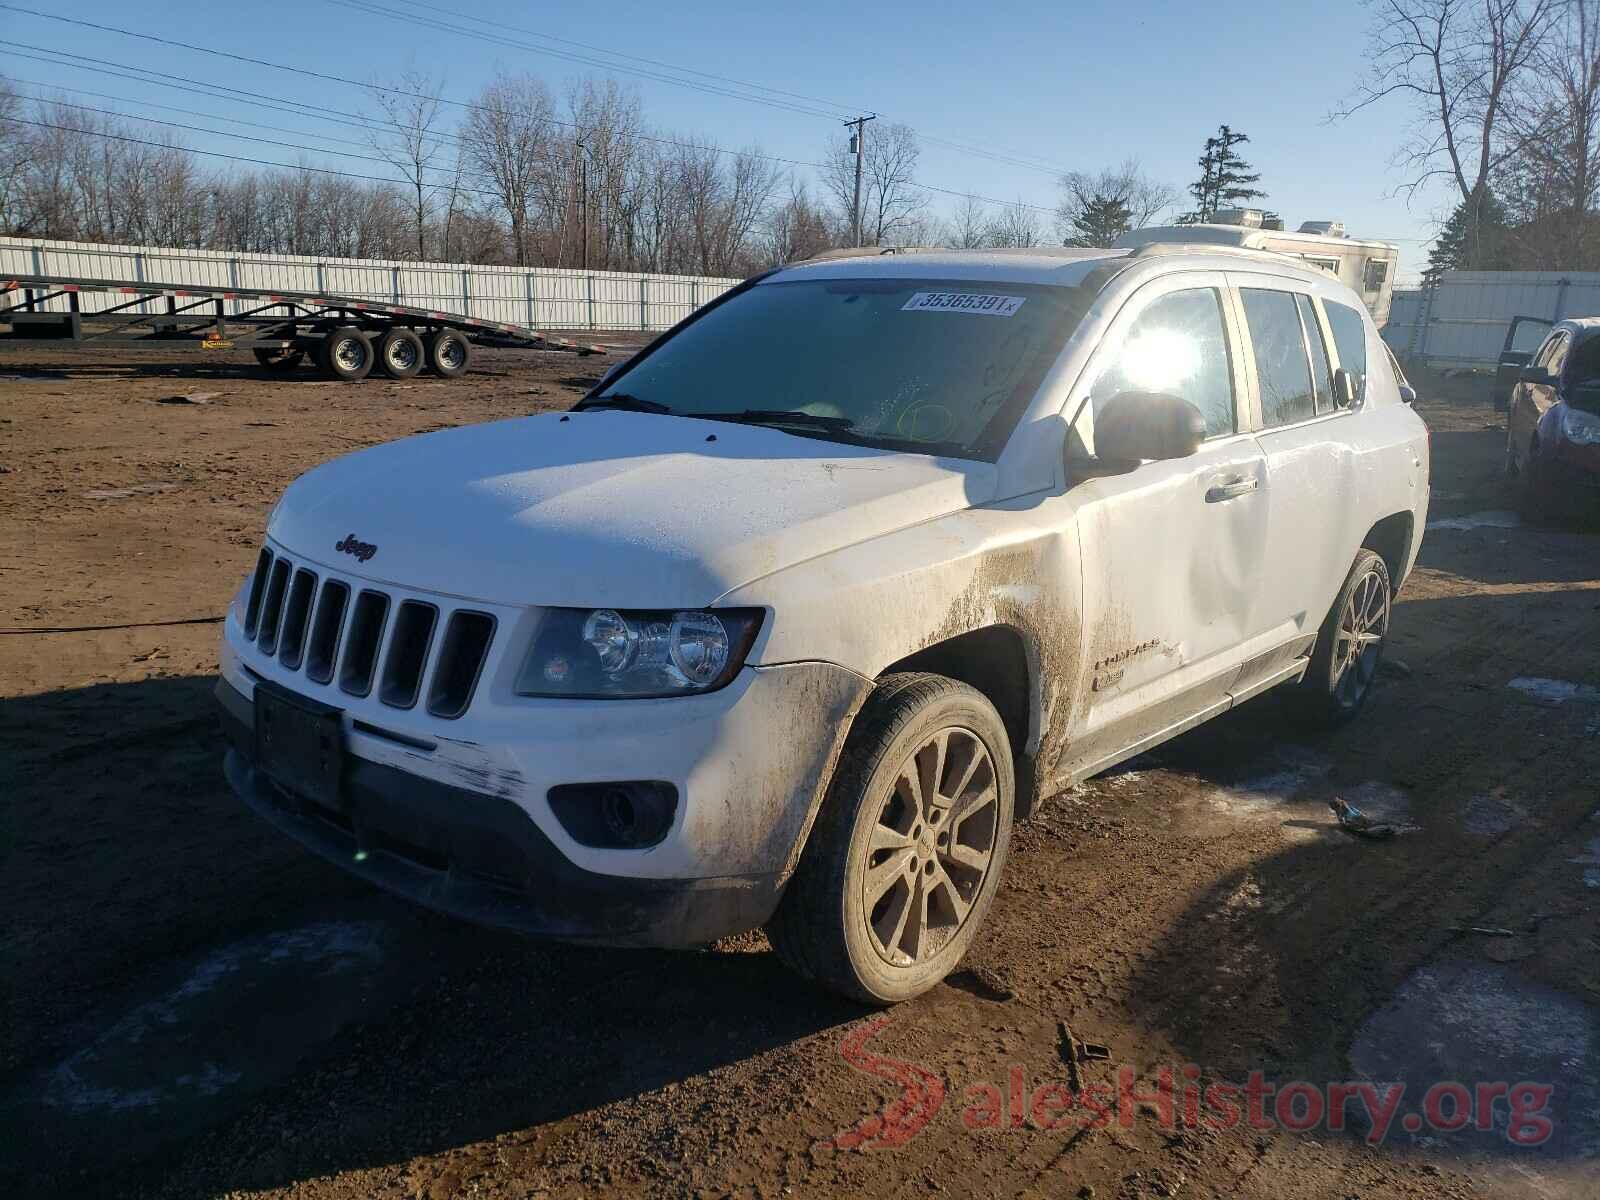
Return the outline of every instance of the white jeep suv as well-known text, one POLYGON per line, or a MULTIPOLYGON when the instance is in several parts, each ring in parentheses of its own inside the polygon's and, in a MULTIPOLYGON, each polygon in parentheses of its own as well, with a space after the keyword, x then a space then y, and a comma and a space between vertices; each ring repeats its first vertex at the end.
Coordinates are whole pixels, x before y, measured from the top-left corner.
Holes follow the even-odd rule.
POLYGON ((734 288, 614 370, 573 410, 427 434, 338 458, 295 481, 272 513, 257 567, 228 612, 219 683, 230 783, 262 815, 314 850, 373 882, 455 915, 562 939, 689 946, 764 925, 782 957, 828 987, 879 1004, 915 996, 950 972, 974 937, 996 892, 1013 823, 1050 795, 1280 684, 1304 715, 1330 724, 1353 717, 1371 691, 1396 589, 1414 562, 1427 511, 1427 441, 1358 296, 1330 276, 1270 253, 1158 244, 1138 250, 868 255, 782 268, 734 288))

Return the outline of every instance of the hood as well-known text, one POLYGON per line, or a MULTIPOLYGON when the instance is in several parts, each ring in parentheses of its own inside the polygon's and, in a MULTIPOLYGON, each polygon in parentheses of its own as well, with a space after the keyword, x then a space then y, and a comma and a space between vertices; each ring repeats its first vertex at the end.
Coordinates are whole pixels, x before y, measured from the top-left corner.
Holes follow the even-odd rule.
POLYGON ((347 575, 492 603, 564 606, 683 607, 706 605, 728 591, 784 567, 991 500, 996 483, 992 464, 849 446, 761 427, 605 409, 567 415, 547 414, 426 434, 348 455, 316 468, 292 483, 269 520, 268 535, 287 550, 347 575))

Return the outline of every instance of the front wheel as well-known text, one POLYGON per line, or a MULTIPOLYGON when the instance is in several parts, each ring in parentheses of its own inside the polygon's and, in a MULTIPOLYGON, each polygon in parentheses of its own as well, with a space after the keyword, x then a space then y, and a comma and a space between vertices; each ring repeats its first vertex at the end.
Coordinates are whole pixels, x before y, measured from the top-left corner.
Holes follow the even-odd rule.
POLYGON ((1367 701, 1376 679, 1391 615, 1393 597, 1390 573, 1382 557, 1370 549, 1361 549, 1318 633, 1307 673, 1291 694, 1294 707, 1309 724, 1330 728, 1345 724, 1356 716, 1367 701))
POLYGON ((835 991, 870 1004, 890 1004, 913 998, 941 981, 962 959, 992 903, 1007 854, 1014 810, 1014 778, 1010 744, 1002 721, 989 701, 972 687, 938 675, 908 673, 885 677, 855 722, 799 866, 767 931, 776 951, 793 969, 835 991))

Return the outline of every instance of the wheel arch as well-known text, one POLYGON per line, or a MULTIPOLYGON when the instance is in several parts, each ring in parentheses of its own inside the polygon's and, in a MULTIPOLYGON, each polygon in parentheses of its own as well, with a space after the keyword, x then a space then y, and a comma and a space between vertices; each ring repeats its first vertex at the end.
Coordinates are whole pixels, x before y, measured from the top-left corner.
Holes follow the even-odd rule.
POLYGON ((945 676, 971 686, 987 698, 999 714, 1010 740, 1016 780, 1015 816, 1019 821, 1031 813, 1035 797, 1035 754, 1032 749, 1037 688, 1033 664, 1035 657, 1029 654, 1025 634, 1013 625, 998 623, 970 630, 931 644, 886 666, 879 677, 906 672, 923 672, 945 676))
POLYGON ((1401 511, 1382 518, 1369 529, 1361 544, 1361 548, 1373 550, 1383 559, 1391 578, 1391 588, 1397 592, 1404 578, 1411 559, 1415 529, 1415 515, 1409 511, 1401 511))

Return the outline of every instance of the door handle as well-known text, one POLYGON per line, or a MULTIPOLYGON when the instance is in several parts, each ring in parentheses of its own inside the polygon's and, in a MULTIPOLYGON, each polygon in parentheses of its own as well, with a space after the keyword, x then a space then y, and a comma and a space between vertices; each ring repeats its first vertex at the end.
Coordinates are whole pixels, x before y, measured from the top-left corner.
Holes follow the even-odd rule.
POLYGON ((1253 477, 1246 478, 1242 477, 1214 484, 1206 490, 1204 499, 1208 503, 1217 503, 1240 497, 1258 490, 1259 480, 1253 477))

